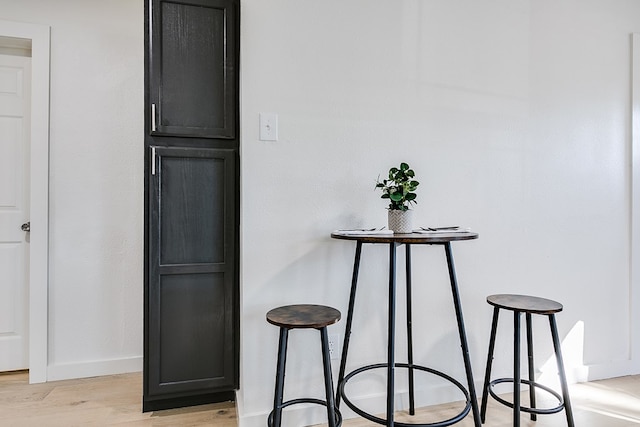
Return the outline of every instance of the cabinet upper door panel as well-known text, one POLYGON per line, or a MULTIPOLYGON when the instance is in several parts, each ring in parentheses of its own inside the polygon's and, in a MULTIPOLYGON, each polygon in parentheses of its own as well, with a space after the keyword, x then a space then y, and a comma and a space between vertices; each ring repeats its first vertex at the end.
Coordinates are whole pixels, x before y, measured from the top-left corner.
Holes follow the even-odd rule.
POLYGON ((237 72, 235 68, 236 56, 235 0, 152 0, 150 59, 150 95, 151 135, 189 136, 203 138, 234 138, 236 126, 236 89, 237 72))

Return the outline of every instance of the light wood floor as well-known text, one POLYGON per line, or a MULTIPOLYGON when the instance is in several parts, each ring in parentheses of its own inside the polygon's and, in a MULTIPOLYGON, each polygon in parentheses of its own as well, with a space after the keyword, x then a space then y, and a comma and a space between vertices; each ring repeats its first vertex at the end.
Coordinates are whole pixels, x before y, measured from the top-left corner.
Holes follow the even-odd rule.
MULTIPOLYGON (((110 425, 133 426, 209 426, 230 427, 238 425, 234 403, 211 404, 187 408, 146 413, 141 413, 142 377, 141 373, 108 376, 29 385, 27 372, 0 373, 0 426, 66 426, 101 426, 110 425)), ((571 391, 576 427, 640 427, 640 375, 573 385, 571 391)), ((450 404, 427 408, 420 408, 413 418, 402 412, 397 413, 396 420, 407 422, 430 422, 456 415, 459 405, 450 404)), ((490 401, 485 427, 506 427, 512 425, 510 409, 490 401)), ((564 413, 540 416, 537 422, 531 422, 525 413, 522 417, 521 427, 553 427, 566 425, 564 413)), ((351 419, 344 422, 344 427, 363 427, 377 425, 360 419, 351 419)), ((469 416, 456 426, 462 427, 474 426, 469 416)))
POLYGON ((48 427, 53 426, 104 426, 108 425, 129 426, 206 426, 234 427, 238 424, 234 403, 211 404, 179 409, 142 413, 142 373, 137 373, 53 382, 29 385, 27 372, 15 372, 13 373, 0 373, 0 426, 48 427))
MULTIPOLYGON (((618 378, 572 385, 570 394, 576 427, 640 427, 640 376, 629 376, 618 378)), ((455 416, 462 409, 462 404, 453 403, 444 405, 416 409, 416 416, 410 416, 405 412, 396 412, 395 419, 400 422, 417 423, 426 423, 440 421, 455 416)), ((489 399, 486 418, 485 427, 512 427, 512 414, 511 409, 489 399)), ((539 415, 536 422, 531 421, 528 414, 521 414, 521 427, 566 427, 567 423, 564 411, 553 415, 539 415)), ((344 423, 343 427, 368 427, 378 425, 367 421, 351 419, 344 423)), ((538 407, 551 407, 556 404, 554 400, 544 400, 544 396, 538 396, 538 407)), ((473 420, 469 414, 463 421, 455 425, 461 427, 474 427, 473 420)), ((523 405, 528 403, 528 398, 524 392, 521 401, 523 405)), ((505 400, 511 400, 510 396, 505 396, 505 400)))

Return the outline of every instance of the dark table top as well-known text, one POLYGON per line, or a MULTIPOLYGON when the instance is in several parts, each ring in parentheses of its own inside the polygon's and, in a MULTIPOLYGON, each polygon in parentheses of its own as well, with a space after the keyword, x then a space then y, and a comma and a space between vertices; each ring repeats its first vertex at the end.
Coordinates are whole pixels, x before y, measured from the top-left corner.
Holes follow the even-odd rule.
POLYGON ((394 243, 417 244, 438 244, 456 241, 472 240, 478 238, 478 234, 471 232, 455 232, 447 233, 443 232, 425 233, 390 234, 352 234, 342 231, 335 231, 331 233, 331 237, 337 239, 359 241, 365 243, 394 243))

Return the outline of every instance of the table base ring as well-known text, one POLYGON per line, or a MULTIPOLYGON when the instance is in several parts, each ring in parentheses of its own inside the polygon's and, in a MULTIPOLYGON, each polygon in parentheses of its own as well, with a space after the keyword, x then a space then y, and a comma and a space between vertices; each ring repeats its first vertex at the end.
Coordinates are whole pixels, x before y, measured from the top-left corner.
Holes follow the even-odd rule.
MULTIPOLYGON (((394 426, 401 427, 445 427, 459 422, 467 416, 471 409, 472 405, 470 395, 467 389, 458 381, 452 377, 444 373, 431 368, 413 364, 401 363, 395 363, 393 367, 419 370, 441 377, 454 385, 464 394, 466 401, 466 405, 459 414, 451 418, 445 420, 429 423, 405 423, 394 421, 394 426)), ((386 425, 387 420, 368 413, 357 407, 346 395, 344 389, 348 381, 356 375, 369 370, 387 368, 389 364, 383 363, 367 365, 353 371, 346 375, 338 387, 338 392, 347 406, 359 415, 368 420, 379 424, 386 425)))

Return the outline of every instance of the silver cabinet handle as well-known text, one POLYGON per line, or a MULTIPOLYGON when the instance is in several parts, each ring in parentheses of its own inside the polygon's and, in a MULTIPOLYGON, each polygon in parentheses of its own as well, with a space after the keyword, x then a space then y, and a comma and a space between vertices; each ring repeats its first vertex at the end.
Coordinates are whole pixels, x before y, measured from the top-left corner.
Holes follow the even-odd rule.
POLYGON ((151 147, 151 175, 155 175, 156 173, 156 147, 154 146, 155 147, 151 147))
POLYGON ((21 225, 21 230, 26 232, 30 232, 30 222, 28 222, 21 225))
POLYGON ((156 105, 157 104, 153 103, 151 105, 151 128, 152 132, 155 132, 156 130, 156 105))

